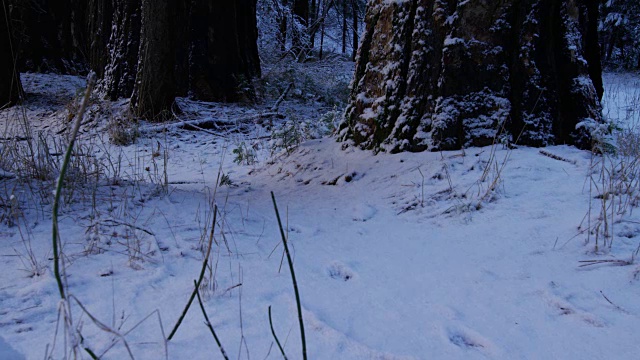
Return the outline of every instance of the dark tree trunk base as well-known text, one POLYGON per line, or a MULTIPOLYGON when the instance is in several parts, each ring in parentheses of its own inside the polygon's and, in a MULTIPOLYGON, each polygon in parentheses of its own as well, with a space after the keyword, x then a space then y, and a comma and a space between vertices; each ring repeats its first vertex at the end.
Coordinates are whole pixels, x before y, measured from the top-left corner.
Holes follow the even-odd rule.
POLYGON ((369 4, 366 19, 366 28, 358 55, 351 97, 341 128, 341 139, 349 140, 363 148, 393 151, 449 150, 472 146, 482 146, 501 141, 533 146, 568 143, 581 147, 591 146, 587 126, 602 122, 599 98, 602 92, 601 71, 596 54, 598 45, 594 30, 598 18, 586 0, 574 0, 559 2, 552 0, 450 1, 416 0, 393 2, 375 0, 369 4))
POLYGON ((134 90, 131 100, 131 109, 134 116, 156 121, 161 121, 170 118, 174 108, 177 86, 175 76, 175 50, 177 42, 175 30, 176 29, 175 16, 178 9, 177 0, 142 0, 142 27, 138 66, 134 90))

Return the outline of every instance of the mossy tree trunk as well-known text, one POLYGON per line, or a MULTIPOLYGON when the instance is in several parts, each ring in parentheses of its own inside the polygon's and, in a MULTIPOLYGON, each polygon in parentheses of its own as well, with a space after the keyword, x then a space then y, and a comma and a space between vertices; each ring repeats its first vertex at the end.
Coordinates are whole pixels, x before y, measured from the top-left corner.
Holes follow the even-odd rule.
POLYGON ((341 128, 341 139, 350 141, 363 148, 392 151, 446 150, 487 145, 500 141, 533 146, 568 143, 583 147, 591 146, 588 127, 602 121, 600 99, 602 88, 597 39, 594 29, 597 24, 597 7, 591 6, 587 0, 498 0, 494 1, 428 0, 391 1, 373 0, 368 5, 365 30, 358 54, 350 101, 341 128))

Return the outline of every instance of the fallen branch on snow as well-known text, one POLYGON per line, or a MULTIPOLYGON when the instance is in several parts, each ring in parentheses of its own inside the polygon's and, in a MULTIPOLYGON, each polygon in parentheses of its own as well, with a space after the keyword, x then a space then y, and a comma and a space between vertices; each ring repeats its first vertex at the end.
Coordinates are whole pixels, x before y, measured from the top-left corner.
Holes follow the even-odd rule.
POLYGON ((277 111, 279 106, 285 98, 294 85, 294 84, 292 81, 285 90, 277 100, 274 105, 269 109, 272 111, 277 111))
POLYGON ((562 157, 548 152, 544 150, 539 150, 539 153, 543 155, 553 159, 570 163, 574 165, 578 164, 577 163, 577 161, 568 159, 562 157))
MULTIPOLYGON (((151 126, 142 128, 141 132, 160 132, 170 130, 182 129, 200 131, 205 130, 218 129, 222 129, 228 132, 243 132, 249 130, 248 124, 261 123, 263 119, 267 119, 273 117, 282 118, 285 116, 277 112, 270 111, 262 113, 230 119, 210 119, 212 118, 193 120, 186 120, 177 122, 151 126)), ((213 134, 221 136, 224 134, 213 134)))

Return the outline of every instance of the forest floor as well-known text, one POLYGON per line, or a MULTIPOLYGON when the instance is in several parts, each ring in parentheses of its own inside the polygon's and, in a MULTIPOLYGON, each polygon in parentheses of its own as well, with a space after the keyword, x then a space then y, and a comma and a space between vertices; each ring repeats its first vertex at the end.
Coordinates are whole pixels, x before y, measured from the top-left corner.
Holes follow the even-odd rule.
MULTIPOLYGON (((601 140, 621 150, 601 156, 567 146, 510 149, 501 145, 438 153, 376 154, 344 146, 329 135, 337 119, 331 109, 302 92, 292 92, 274 115, 270 105, 247 107, 180 100, 182 121, 196 120, 200 129, 141 123, 135 143, 119 147, 108 142, 114 119, 122 118, 126 101, 114 103, 94 102, 86 119, 69 178, 59 222, 70 314, 64 314, 52 268, 51 195, 67 129, 69 115, 78 110, 71 100, 82 92, 83 78, 23 73, 24 88, 30 96, 25 105, 0 111, 3 156, 36 163, 44 180, 19 181, 16 164, 0 166, 0 359, 69 358, 75 344, 105 359, 201 359, 222 358, 196 300, 172 340, 165 340, 186 306, 202 267, 215 205, 218 209, 213 247, 200 291, 205 309, 225 351, 234 359, 281 359, 270 326, 268 308, 272 309, 273 327, 290 359, 302 358, 296 301, 271 197, 275 195, 294 260, 310 359, 634 359, 640 350, 640 265, 636 262, 640 241, 639 141, 635 128, 640 122, 640 77, 628 74, 605 74, 605 114, 619 125, 615 135, 601 140), (14 136, 24 130, 26 118, 31 132, 16 140, 14 136)), ((83 349, 80 357, 91 358, 83 349)))

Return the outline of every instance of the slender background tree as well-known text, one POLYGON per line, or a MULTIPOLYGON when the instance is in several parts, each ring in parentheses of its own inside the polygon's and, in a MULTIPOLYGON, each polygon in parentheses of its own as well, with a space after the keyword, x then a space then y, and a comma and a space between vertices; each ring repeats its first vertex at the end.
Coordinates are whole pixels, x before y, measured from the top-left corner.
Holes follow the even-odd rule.
POLYGON ((88 42, 86 30, 87 21, 86 14, 87 0, 6 0, 5 4, 9 5, 14 26, 13 30, 17 39, 16 46, 19 68, 24 71, 48 72, 72 74, 86 73, 87 67, 86 55, 88 42))
POLYGON ((237 101, 253 97, 251 79, 259 77, 261 72, 257 44, 258 33, 256 23, 256 0, 221 1, 195 0, 191 18, 192 26, 192 40, 190 72, 190 92, 197 99, 213 101, 237 101))
MULTIPOLYGON (((640 2, 636 0, 608 0, 601 2, 600 8, 601 12, 601 20, 599 26, 600 41, 602 46, 602 52, 604 64, 609 68, 640 69, 640 2)), ((592 6, 597 6, 594 1, 592 6)))
POLYGON ((8 7, 5 1, 0 4, 0 95, 0 109, 14 104, 19 100, 22 90, 19 73, 16 67, 16 56, 11 28, 11 19, 8 7))

